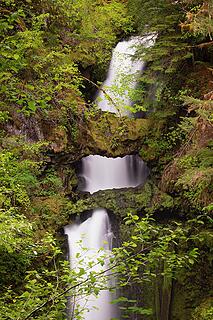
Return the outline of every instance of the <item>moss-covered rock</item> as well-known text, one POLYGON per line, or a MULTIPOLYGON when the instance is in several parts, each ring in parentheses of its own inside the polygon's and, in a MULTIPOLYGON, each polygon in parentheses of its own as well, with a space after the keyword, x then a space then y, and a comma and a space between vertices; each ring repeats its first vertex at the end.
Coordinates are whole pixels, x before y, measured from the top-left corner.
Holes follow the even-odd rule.
POLYGON ((74 162, 86 155, 95 154, 99 154, 113 157, 122 156, 138 151, 142 138, 146 135, 148 128, 150 122, 146 119, 137 119, 125 117, 118 117, 117 115, 99 110, 90 114, 81 107, 76 113, 73 120, 73 114, 71 118, 62 110, 49 111, 46 115, 37 113, 28 117, 15 111, 12 113, 10 121, 6 123, 5 128, 9 135, 22 136, 28 141, 33 142, 44 141, 48 141, 47 150, 54 162, 66 163, 67 161, 74 162))
POLYGON ((70 214, 73 215, 82 213, 84 211, 94 209, 99 207, 103 207, 109 210, 114 212, 118 217, 122 218, 126 216, 128 212, 147 212, 155 214, 162 212, 166 210, 172 210, 174 205, 172 197, 162 192, 154 185, 152 181, 147 181, 143 187, 114 190, 106 190, 97 192, 91 195, 88 193, 84 193, 78 201, 70 203, 70 214))
POLYGON ((125 117, 119 117, 115 114, 104 112, 99 111, 96 115, 88 117, 81 126, 79 131, 78 138, 78 143, 82 148, 86 154, 98 154, 110 156, 112 157, 123 156, 137 151, 141 142, 141 139, 146 135, 148 127, 148 119, 137 119, 125 117))

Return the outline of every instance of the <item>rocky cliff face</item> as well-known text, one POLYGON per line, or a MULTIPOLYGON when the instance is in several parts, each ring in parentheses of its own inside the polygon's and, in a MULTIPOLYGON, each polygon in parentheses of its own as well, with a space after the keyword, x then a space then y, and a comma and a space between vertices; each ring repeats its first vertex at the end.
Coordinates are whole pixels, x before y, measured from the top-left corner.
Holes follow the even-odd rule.
POLYGON ((116 115, 105 112, 99 111, 92 115, 83 112, 78 114, 76 118, 71 120, 68 115, 61 116, 55 112, 49 112, 46 116, 42 113, 38 113, 27 117, 23 113, 13 112, 10 120, 6 123, 5 128, 8 135, 21 136, 28 142, 36 142, 40 141, 47 142, 47 152, 52 154, 53 158, 68 158, 72 161, 76 161, 84 156, 92 154, 98 154, 113 157, 122 156, 136 152, 139 148, 142 139, 146 134, 149 123, 147 119, 138 119, 123 117, 117 117, 116 115))

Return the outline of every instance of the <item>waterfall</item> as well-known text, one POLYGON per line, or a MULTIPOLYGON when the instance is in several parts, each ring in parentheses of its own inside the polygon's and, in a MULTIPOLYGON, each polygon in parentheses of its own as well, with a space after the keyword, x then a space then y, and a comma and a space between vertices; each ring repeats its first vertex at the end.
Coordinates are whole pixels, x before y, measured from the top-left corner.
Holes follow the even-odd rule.
MULTIPOLYGON (((90 271, 100 272, 107 270, 109 258, 111 254, 113 236, 108 215, 106 209, 97 209, 93 211, 92 216, 82 223, 76 223, 65 227, 65 233, 68 237, 69 253, 70 264, 73 270, 77 270, 81 267, 85 270, 90 265, 89 271, 85 273, 86 279, 90 271), (98 262, 101 253, 105 261, 102 267, 98 262)), ((131 115, 126 106, 131 106, 131 98, 129 92, 136 87, 139 73, 142 71, 144 64, 142 60, 132 59, 136 51, 136 45, 142 44, 146 46, 150 46, 154 43, 153 34, 143 38, 135 37, 127 41, 123 41, 119 43, 114 50, 107 78, 98 96, 96 101, 100 109, 124 115, 131 115)), ((133 155, 129 155, 122 158, 108 158, 97 155, 92 155, 82 159, 82 170, 78 175, 80 182, 78 186, 79 190, 93 193, 99 190, 135 187, 143 184, 148 174, 148 170, 146 166, 139 156, 133 155)), ((109 320, 118 316, 117 309, 109 302, 114 298, 108 289, 113 282, 113 278, 109 277, 107 286, 102 288, 97 298, 94 294, 84 296, 82 292, 70 302, 74 309, 77 306, 82 309, 82 319, 87 320, 109 320)), ((70 313, 73 313, 69 307, 70 313)))
POLYGON ((119 42, 113 51, 111 62, 109 68, 107 78, 104 83, 102 89, 100 91, 96 100, 98 107, 104 111, 108 111, 113 113, 117 113, 119 112, 123 115, 131 116, 130 108, 132 104, 131 97, 132 90, 136 87, 139 76, 143 69, 145 64, 141 59, 133 58, 136 53, 138 45, 142 45, 145 47, 149 47, 153 45, 155 36, 156 35, 152 34, 144 37, 134 37, 127 41, 119 42))
MULTIPOLYGON (((85 280, 91 272, 99 273, 107 270, 109 266, 108 260, 111 255, 112 243, 112 239, 113 235, 107 212, 105 209, 96 209, 92 214, 92 216, 82 223, 78 224, 69 225, 64 228, 68 237, 69 251, 69 259, 72 268, 76 270, 82 268, 87 271, 85 274, 85 280), (104 259, 105 261, 104 265, 98 264, 95 262, 99 259, 104 259), (101 251, 100 248, 104 248, 101 251)), ((81 295, 75 297, 75 308, 82 310, 82 318, 88 320, 109 320, 117 316, 117 309, 110 304, 110 303, 113 298, 109 290, 105 289, 100 291, 98 297, 91 295, 85 297, 81 295)), ((107 288, 112 284, 113 277, 109 277, 106 281, 107 288)))
MULTIPOLYGON (((104 248, 104 266, 97 264, 89 268, 88 272, 94 271, 98 273, 108 269, 108 261, 112 247, 112 241, 113 235, 108 215, 106 209, 97 209, 93 211, 92 216, 85 221, 79 224, 73 224, 65 227, 65 232, 68 236, 69 256, 71 268, 76 269, 81 268, 88 269, 88 263, 99 260, 101 253, 103 256, 103 251, 100 252, 100 248, 104 248), (84 258, 82 263, 82 255, 84 258)), ((82 172, 79 174, 83 182, 80 188, 82 191, 86 191, 93 193, 99 190, 119 188, 134 187, 143 184, 148 174, 148 169, 142 160, 137 155, 129 155, 122 158, 108 158, 96 155, 86 157, 82 159, 82 172)), ((110 303, 113 299, 112 294, 106 288, 100 291, 99 296, 89 295, 89 297, 78 296, 75 300, 75 306, 85 311, 82 312, 84 320, 109 320, 116 317, 118 313, 117 308, 110 303)), ((113 283, 113 278, 109 276, 108 284, 113 283)), ((84 274, 87 278, 88 273, 84 274)))
POLYGON ((92 155, 86 157, 82 159, 82 171, 79 175, 81 182, 78 188, 82 191, 93 193, 99 190, 124 188, 131 187, 135 187, 143 184, 148 174, 148 170, 146 165, 144 163, 138 156, 134 155, 129 155, 122 158, 109 158, 96 155, 92 155))

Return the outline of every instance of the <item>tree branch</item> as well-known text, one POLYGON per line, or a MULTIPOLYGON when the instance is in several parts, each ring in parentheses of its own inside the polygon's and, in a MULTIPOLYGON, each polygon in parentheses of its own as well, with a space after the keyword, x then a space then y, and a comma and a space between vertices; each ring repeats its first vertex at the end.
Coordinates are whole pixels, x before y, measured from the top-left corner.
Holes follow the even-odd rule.
MULTIPOLYGON (((84 280, 66 289, 58 295, 51 297, 44 302, 44 303, 40 305, 29 313, 23 320, 27 320, 31 318, 30 317, 34 315, 44 307, 50 303, 65 295, 65 294, 74 289, 90 281, 90 279, 89 277, 84 280)), ((119 261, 118 260, 115 264, 99 273, 96 277, 96 278, 100 278, 102 276, 106 273, 119 265, 119 261)), ((145 252, 150 249, 148 248, 144 248, 140 250, 139 251, 139 252, 133 254, 126 259, 126 261, 130 260, 137 255, 143 252, 145 252)), ((107 276, 110 276, 116 274, 117 272, 114 273, 107 276)))
POLYGON ((120 117, 121 117, 121 114, 119 109, 114 101, 111 97, 106 91, 107 90, 102 89, 104 88, 99 86, 91 80, 81 75, 81 78, 87 81, 93 85, 99 90, 103 92, 104 94, 109 100, 113 105, 117 111, 120 117))

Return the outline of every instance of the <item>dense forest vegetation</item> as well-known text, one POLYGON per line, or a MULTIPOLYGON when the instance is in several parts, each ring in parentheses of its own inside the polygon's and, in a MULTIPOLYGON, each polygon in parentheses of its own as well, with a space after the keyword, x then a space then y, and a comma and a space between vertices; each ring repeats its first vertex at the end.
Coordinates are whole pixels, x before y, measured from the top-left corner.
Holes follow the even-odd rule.
MULTIPOLYGON (((71 222, 72 218, 84 211, 103 206, 114 213, 120 227, 121 247, 115 248, 111 271, 117 273, 122 295, 116 302, 122 307, 122 319, 185 320, 211 320, 213 315, 212 282, 212 231, 212 162, 213 52, 213 0, 34 0, 1 0, 0 7, 0 163, 0 316, 1 320, 52 319, 66 319, 67 295, 97 293, 107 285, 98 283, 97 274, 91 272, 85 281, 85 269, 70 270, 65 253, 63 227, 71 222), (136 56, 146 61, 146 67, 133 94, 135 101, 135 112, 143 111, 143 119, 121 117, 98 110, 93 100, 97 90, 105 78, 111 57, 111 53, 117 42, 135 35, 143 36, 152 33, 156 44, 149 48, 138 47, 136 56), (150 168, 150 176, 143 188, 133 190, 101 191, 93 195, 82 195, 77 188, 77 178, 75 169, 79 160, 85 155, 98 154, 115 157, 137 152, 150 168)), ((80 311, 77 307, 71 319, 82 319, 80 311)))

